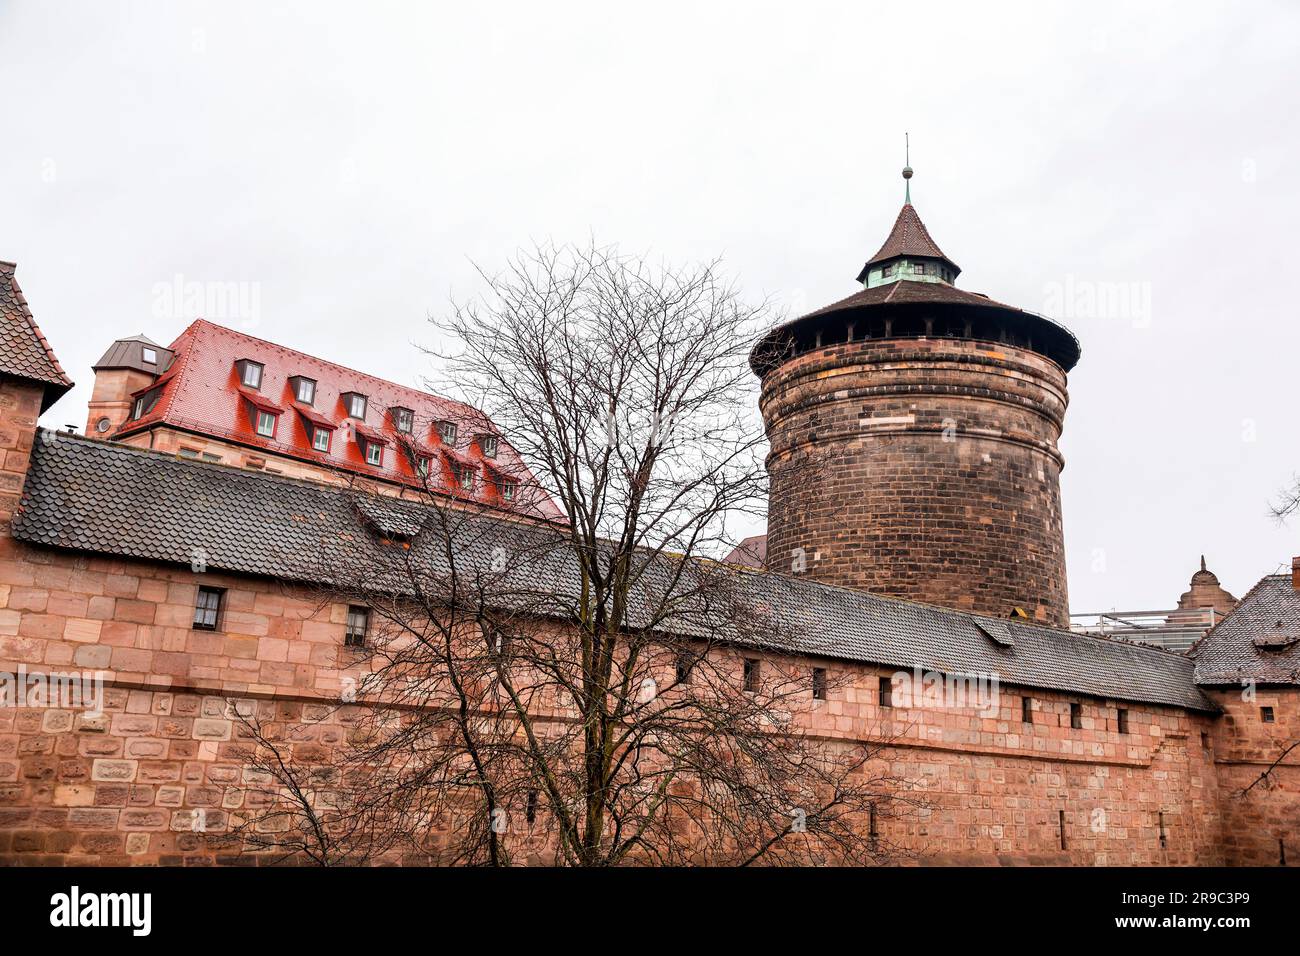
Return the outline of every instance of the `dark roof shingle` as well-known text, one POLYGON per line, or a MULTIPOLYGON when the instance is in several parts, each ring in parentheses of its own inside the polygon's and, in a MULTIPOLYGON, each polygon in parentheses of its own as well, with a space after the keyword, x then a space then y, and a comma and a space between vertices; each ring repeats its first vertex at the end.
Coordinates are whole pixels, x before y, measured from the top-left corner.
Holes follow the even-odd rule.
POLYGON ((1285 640, 1289 637, 1300 637, 1300 593, 1293 587, 1291 575, 1269 575, 1260 580, 1229 614, 1205 635, 1189 652, 1195 662, 1196 682, 1205 685, 1238 685, 1245 681, 1267 684, 1300 684, 1300 642, 1285 640), (1256 643, 1257 638, 1265 638, 1263 648, 1256 643))
MULTIPOLYGON (((439 524, 439 513, 429 506, 388 499, 359 508, 356 493, 325 485, 177 458, 106 442, 42 431, 35 447, 23 502, 14 520, 14 537, 35 544, 188 565, 200 557, 208 569, 312 583, 354 568, 357 580, 379 589, 402 586, 384 571, 408 553, 433 568, 442 560, 437 540, 413 543, 410 552, 394 550, 365 526, 378 524, 407 534, 439 524)), ((1021 622, 993 622, 953 610, 907 602, 717 562, 696 565, 728 575, 729 586, 742 600, 772 616, 800 653, 909 669, 913 667, 958 674, 996 674, 1001 683, 1202 710, 1216 709, 1192 682, 1192 661, 1175 653, 1021 622)), ((555 608, 577 589, 573 560, 562 528, 477 516, 455 527, 455 553, 472 567, 490 568, 500 547, 524 555, 516 588, 555 608)), ((687 609, 671 626, 682 633, 697 633, 703 612, 687 609)))
POLYGON ((46 386, 42 406, 42 412, 73 386, 36 322, 15 277, 16 267, 14 263, 0 261, 0 372, 35 381, 46 386))

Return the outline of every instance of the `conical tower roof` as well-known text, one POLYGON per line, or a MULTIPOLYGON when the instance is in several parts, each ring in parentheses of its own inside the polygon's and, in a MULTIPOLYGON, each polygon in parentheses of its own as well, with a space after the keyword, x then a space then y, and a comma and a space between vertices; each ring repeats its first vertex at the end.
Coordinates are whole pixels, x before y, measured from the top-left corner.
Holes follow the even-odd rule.
POLYGON ((954 278, 962 270, 946 256, 931 236, 910 200, 903 205, 887 238, 876 254, 867 261, 858 277, 859 282, 864 281, 870 268, 874 265, 891 260, 903 258, 935 259, 941 261, 949 267, 954 278))

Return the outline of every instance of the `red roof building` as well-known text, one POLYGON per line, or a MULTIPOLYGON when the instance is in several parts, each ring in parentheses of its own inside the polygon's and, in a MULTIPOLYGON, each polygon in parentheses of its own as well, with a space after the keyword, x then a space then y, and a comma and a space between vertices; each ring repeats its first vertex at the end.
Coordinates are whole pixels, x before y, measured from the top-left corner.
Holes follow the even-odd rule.
POLYGON ((95 366, 96 380, 86 430, 88 435, 206 460, 294 476, 335 481, 372 480, 377 489, 399 494, 427 489, 435 493, 549 519, 563 517, 555 503, 539 488, 520 457, 482 412, 471 406, 365 374, 201 319, 194 322, 166 349, 141 335, 115 342, 95 366))

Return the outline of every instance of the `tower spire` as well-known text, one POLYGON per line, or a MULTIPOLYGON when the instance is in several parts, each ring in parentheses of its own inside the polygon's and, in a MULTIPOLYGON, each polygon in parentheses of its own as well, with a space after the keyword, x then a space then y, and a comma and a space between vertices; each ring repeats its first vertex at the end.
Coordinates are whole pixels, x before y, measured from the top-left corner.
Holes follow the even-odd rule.
POLYGON ((905 205, 911 205, 910 192, 910 180, 913 174, 913 170, 910 166, 910 135, 905 131, 905 166, 902 172, 902 175, 905 181, 905 205))

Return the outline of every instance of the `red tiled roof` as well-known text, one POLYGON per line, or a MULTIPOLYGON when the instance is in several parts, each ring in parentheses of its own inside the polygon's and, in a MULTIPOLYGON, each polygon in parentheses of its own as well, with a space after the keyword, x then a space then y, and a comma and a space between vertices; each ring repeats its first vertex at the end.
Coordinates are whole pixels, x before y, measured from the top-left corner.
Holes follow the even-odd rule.
POLYGON ((0 372, 41 383, 46 386, 41 405, 43 411, 72 387, 73 383, 66 375, 52 349, 34 319, 15 276, 16 264, 0 260, 0 372))
POLYGON ((318 412, 313 408, 296 401, 291 403, 291 407, 311 423, 319 427, 331 430, 335 430, 340 427, 338 423, 323 415, 318 412))
MULTIPOLYGON (((156 406, 141 419, 124 423, 111 437, 119 438, 163 424, 322 465, 412 485, 421 483, 406 455, 385 455, 382 466, 368 466, 356 441, 333 441, 329 452, 314 451, 306 420, 337 430, 349 419, 341 396, 352 391, 367 396, 366 420, 357 427, 358 433, 395 446, 408 437, 395 429, 388 409, 400 406, 414 411, 413 443, 445 448, 475 467, 482 461, 472 440, 475 433, 497 433, 482 411, 467 405, 365 374, 201 319, 191 323, 169 347, 177 355, 161 383, 165 385, 156 406), (282 414, 274 439, 258 436, 244 399, 273 411, 295 410, 297 415, 282 414), (243 388, 234 363, 244 358, 264 365, 260 390, 243 388), (299 375, 316 381, 315 401, 311 407, 298 403, 288 379, 299 375), (464 451, 441 443, 433 424, 440 419, 456 423, 464 451)), ((528 511, 546 518, 562 518, 562 513, 550 498, 530 488, 528 511)), ((503 439, 497 451, 503 466, 512 473, 530 478, 527 467, 503 439)))
POLYGON ((940 259, 952 267, 955 275, 961 270, 945 255, 932 238, 913 206, 907 202, 902 208, 885 242, 876 254, 867 261, 863 268, 864 274, 872 264, 901 256, 924 257, 940 259))
POLYGON ((241 386, 238 390, 242 397, 256 408, 278 415, 284 412, 284 408, 272 401, 257 391, 241 386))

